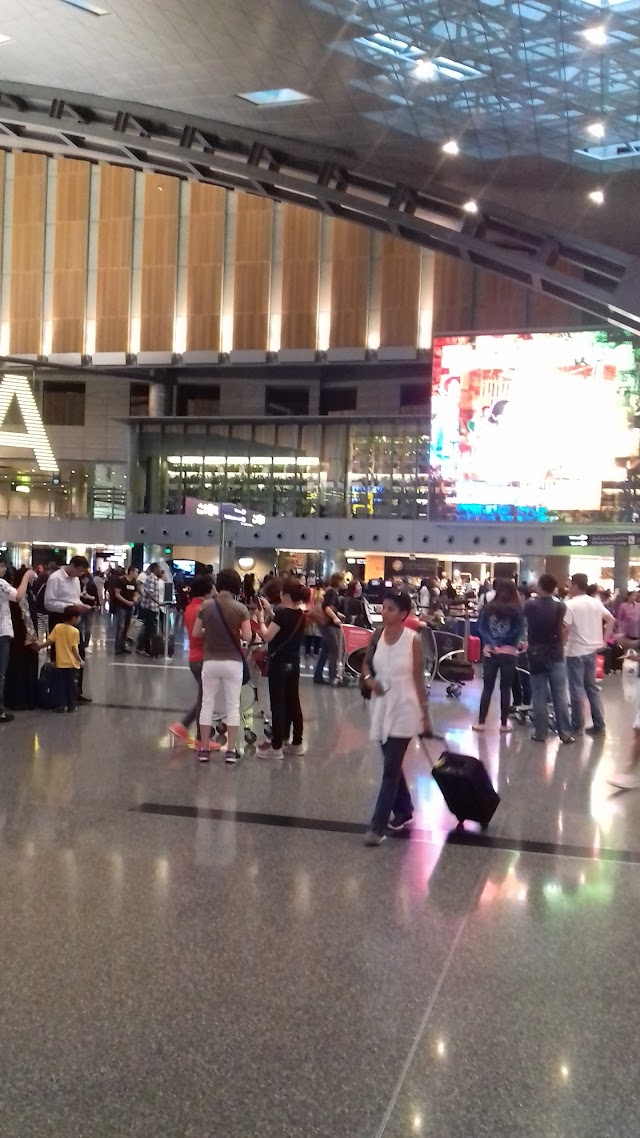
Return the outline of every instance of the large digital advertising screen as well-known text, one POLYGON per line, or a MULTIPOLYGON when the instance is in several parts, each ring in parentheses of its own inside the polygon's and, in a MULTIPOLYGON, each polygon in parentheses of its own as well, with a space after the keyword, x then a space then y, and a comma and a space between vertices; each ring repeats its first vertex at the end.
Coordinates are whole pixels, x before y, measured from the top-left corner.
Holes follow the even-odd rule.
POLYGON ((565 514, 600 511, 604 491, 627 479, 624 457, 638 457, 639 433, 633 423, 640 407, 640 371, 632 339, 619 332, 591 331, 442 337, 434 340, 430 462, 435 514, 463 519, 548 521, 565 514))

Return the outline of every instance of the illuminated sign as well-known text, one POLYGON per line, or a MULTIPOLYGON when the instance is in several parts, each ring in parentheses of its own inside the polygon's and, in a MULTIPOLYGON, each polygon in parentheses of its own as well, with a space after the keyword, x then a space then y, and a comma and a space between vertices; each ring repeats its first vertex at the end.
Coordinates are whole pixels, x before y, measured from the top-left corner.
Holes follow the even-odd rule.
POLYGON ((434 341, 430 459, 435 516, 464 519, 545 521, 561 512, 593 512, 602 508, 603 494, 627 481, 627 459, 638 455, 638 431, 635 425, 640 389, 640 371, 635 360, 633 340, 608 331, 442 337, 434 341))
POLYGON ((265 524, 267 518, 263 514, 251 511, 231 503, 217 503, 184 496, 182 512, 187 515, 214 519, 219 521, 232 522, 244 526, 260 526, 265 524))
POLYGON ((0 381, 0 448, 25 449, 32 451, 40 469, 44 471, 57 472, 59 468, 55 458, 29 383, 25 376, 5 374, 0 381), (25 432, 1 430, 14 397, 16 399, 26 428, 25 432))
POLYGON ((562 535, 553 535, 552 544, 556 547, 564 547, 579 548, 605 546, 614 546, 619 547, 640 545, 640 533, 618 532, 609 533, 562 535))

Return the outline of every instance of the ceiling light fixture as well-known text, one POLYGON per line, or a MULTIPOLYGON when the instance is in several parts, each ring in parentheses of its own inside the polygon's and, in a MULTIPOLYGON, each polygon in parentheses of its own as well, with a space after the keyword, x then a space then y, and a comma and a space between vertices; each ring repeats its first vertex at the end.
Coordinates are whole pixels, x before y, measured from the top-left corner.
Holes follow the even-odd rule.
POLYGON ((0 35, 0 44, 4 43, 9 42, 10 38, 9 36, 4 35, 0 35))
POLYGON ((414 73, 414 78, 421 80, 425 80, 434 78, 436 74, 436 69, 431 61, 426 59, 421 59, 416 62, 414 73))
POLYGON ((595 204, 600 205, 604 204, 605 198, 604 192, 600 189, 592 190, 588 195, 589 199, 595 204))
POLYGON ((463 204, 463 210, 468 213, 473 214, 478 213, 478 206, 476 200, 470 199, 463 204))
POLYGON ((607 40, 606 31, 603 26, 597 26, 585 29, 584 29, 582 33, 589 43, 595 46, 602 46, 606 44, 607 40))
POLYGON ((454 140, 448 140, 442 147, 443 152, 449 155, 457 155, 459 152, 459 148, 458 143, 454 140))
POLYGON ((605 133, 605 128, 603 123, 599 122, 595 122, 588 125, 587 129, 588 133, 597 138, 603 138, 605 133))

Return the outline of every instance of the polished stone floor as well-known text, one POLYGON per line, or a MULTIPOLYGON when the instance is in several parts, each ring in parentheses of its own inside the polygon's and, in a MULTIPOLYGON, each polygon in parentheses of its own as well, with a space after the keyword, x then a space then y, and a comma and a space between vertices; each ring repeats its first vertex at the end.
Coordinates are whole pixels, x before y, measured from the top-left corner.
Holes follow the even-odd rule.
POLYGON ((95 701, 74 717, 24 712, 0 733, 0 975, 2 979, 0 1136, 48 1138, 304 1138, 631 1138, 639 1133, 640 999, 636 961, 640 926, 640 792, 613 793, 605 780, 627 755, 637 678, 608 676, 603 684, 608 726, 606 739, 536 746, 521 727, 508 737, 471 735, 479 684, 467 685, 460 701, 446 699, 442 684, 433 689, 434 720, 453 748, 482 755, 504 797, 488 835, 455 835, 423 753, 414 745, 407 769, 418 807, 418 828, 410 840, 393 838, 372 851, 360 839, 376 793, 380 760, 367 741, 366 715, 357 692, 302 683, 309 750, 302 758, 269 763, 247 752, 236 768, 199 767, 186 747, 172 744, 165 727, 191 699, 193 681, 180 653, 168 664, 131 657, 113 662, 107 617, 88 656, 86 689, 95 701))

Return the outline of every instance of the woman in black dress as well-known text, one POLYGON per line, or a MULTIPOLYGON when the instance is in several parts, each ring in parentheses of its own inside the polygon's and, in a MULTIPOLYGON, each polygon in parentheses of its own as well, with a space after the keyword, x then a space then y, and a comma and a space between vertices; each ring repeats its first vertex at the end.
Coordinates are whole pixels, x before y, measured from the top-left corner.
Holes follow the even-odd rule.
MULTIPOLYGON (((33 710, 37 705, 38 658, 39 651, 37 607, 34 588, 31 583, 22 600, 10 603, 11 614, 14 633, 10 646, 9 662, 5 683, 5 704, 9 710, 33 710)), ((15 575, 12 582, 17 589, 28 570, 24 565, 15 575)))

